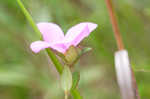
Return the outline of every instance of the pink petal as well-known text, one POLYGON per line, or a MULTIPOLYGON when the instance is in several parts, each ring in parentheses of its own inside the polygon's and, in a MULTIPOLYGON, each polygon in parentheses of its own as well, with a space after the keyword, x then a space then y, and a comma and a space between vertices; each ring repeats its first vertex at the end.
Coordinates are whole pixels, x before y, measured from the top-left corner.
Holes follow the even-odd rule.
POLYGON ((63 42, 66 42, 68 47, 71 45, 77 46, 85 37, 87 37, 95 28, 96 30, 97 24, 92 23, 88 22, 83 22, 85 23, 81 23, 76 25, 69 29, 65 37, 65 41, 63 42))
POLYGON ((35 53, 41 52, 40 51, 45 49, 46 48, 51 48, 61 53, 65 53, 65 52, 67 49, 65 45, 63 44, 58 44, 60 43, 52 45, 51 45, 48 43, 44 41, 37 41, 33 42, 30 46, 31 50, 35 53))
POLYGON ((53 23, 49 23, 44 22, 37 24, 37 25, 39 29, 42 34, 44 41, 51 43, 50 44, 62 41, 64 38, 64 34, 60 27, 57 25, 53 23))
POLYGON ((35 53, 37 53, 41 51, 39 50, 44 50, 45 48, 49 48, 51 45, 49 43, 42 41, 37 41, 33 42, 30 46, 31 50, 35 53))
POLYGON ((65 53, 67 49, 67 46, 63 43, 60 43, 53 45, 53 49, 61 53, 65 53))

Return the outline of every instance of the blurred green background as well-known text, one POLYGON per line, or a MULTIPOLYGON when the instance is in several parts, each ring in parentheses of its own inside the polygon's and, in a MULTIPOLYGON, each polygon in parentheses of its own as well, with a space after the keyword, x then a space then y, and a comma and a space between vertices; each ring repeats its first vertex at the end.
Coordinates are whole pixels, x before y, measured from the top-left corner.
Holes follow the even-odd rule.
MULTIPOLYGON (((54 22, 60 25, 65 33, 68 28, 80 22, 89 21, 97 23, 99 26, 91 35, 82 42, 81 45, 91 47, 94 49, 92 51, 82 56, 77 66, 81 73, 81 79, 79 85, 79 89, 84 99, 120 99, 119 89, 117 83, 115 74, 114 63, 114 53, 117 49, 115 40, 113 34, 107 10, 104 0, 22 0, 25 6, 31 14, 33 18, 36 22, 46 21, 50 22, 54 22)), ((20 9, 15 0, 0 0, 0 99, 62 99, 64 98, 62 89, 60 90, 59 78, 58 74, 44 51, 42 51, 38 54, 34 54, 29 48, 32 41, 40 40, 36 34, 30 26, 20 9)), ((123 39, 126 48, 129 52, 129 55, 131 60, 131 64, 135 73, 140 94, 142 99, 150 99, 150 45, 149 47, 150 40, 150 0, 113 0, 114 9, 116 10, 116 14, 123 39)))

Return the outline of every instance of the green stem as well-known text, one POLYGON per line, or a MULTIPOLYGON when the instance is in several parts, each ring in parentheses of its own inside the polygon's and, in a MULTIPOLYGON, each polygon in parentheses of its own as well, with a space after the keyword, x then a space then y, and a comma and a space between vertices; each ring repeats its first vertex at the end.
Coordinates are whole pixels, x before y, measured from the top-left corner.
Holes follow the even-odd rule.
MULTIPOLYGON (((41 34, 39 30, 36 25, 31 16, 24 6, 20 0, 17 0, 17 2, 21 9, 24 14, 32 27, 39 37, 41 38, 41 34)), ((59 61, 56 56, 50 49, 46 49, 48 55, 51 59, 54 65, 59 73, 60 75, 62 73, 63 69, 63 67, 59 61)), ((80 95, 79 91, 77 89, 73 89, 72 91, 71 89, 71 93, 74 98, 75 99, 83 99, 80 95)))
POLYGON ((31 16, 27 10, 24 6, 22 2, 20 1, 22 0, 17 0, 17 2, 21 9, 24 14, 32 27, 39 37, 41 37, 41 34, 36 25, 31 16))
MULTIPOLYGON (((37 33, 40 38, 41 36, 41 34, 39 30, 36 25, 31 16, 24 6, 22 2, 19 0, 17 0, 17 2, 21 9, 24 14, 32 27, 36 33, 37 33)), ((46 50, 48 54, 56 68, 60 75, 62 73, 63 69, 62 65, 61 64, 54 53, 49 49, 46 50)))
POLYGON ((60 75, 62 73, 63 69, 63 67, 59 61, 56 56, 50 49, 46 49, 48 55, 52 61, 60 75))
POLYGON ((83 98, 80 94, 80 93, 77 88, 72 90, 71 91, 71 95, 72 95, 74 99, 83 99, 83 98))

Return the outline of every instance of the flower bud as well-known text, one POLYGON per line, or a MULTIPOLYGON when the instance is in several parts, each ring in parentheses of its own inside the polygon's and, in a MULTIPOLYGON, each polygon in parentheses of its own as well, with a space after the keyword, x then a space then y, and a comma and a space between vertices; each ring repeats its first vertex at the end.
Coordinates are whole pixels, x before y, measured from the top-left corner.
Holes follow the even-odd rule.
POLYGON ((68 66, 64 66, 64 69, 62 74, 61 75, 61 86, 64 91, 67 92, 72 88, 72 74, 68 66))
POLYGON ((79 49, 75 48, 77 47, 72 46, 71 45, 67 51, 66 50, 65 56, 65 60, 68 65, 69 65, 73 64, 78 57, 79 55, 79 49))

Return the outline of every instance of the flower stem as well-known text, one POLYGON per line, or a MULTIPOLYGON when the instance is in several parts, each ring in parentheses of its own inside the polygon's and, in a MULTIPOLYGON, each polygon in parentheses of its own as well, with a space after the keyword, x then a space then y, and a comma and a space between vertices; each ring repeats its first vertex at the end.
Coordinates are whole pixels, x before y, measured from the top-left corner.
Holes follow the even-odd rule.
POLYGON ((119 50, 123 50, 124 48, 124 46, 122 40, 120 31, 118 26, 117 21, 115 17, 115 14, 112 7, 111 0, 105 0, 106 2, 107 7, 109 12, 110 19, 112 24, 112 29, 113 27, 114 34, 117 44, 119 50))
POLYGON ((65 99, 68 99, 68 92, 65 91, 65 99))
POLYGON ((17 0, 17 2, 21 9, 24 14, 32 27, 39 37, 41 37, 41 34, 36 25, 31 16, 27 10, 24 6, 22 2, 20 1, 22 0, 17 0))
POLYGON ((48 55, 52 61, 60 75, 62 73, 63 69, 63 67, 59 61, 56 56, 50 49, 46 49, 48 55))
MULTIPOLYGON (((17 0, 17 2, 21 9, 24 14, 32 27, 36 33, 37 33, 40 38, 41 38, 41 34, 34 21, 31 16, 27 10, 24 6, 22 2, 20 1, 22 0, 17 0)), ((62 65, 61 64, 54 53, 49 49, 45 50, 47 51, 47 53, 51 59, 56 68, 60 75, 62 73, 63 69, 62 65)))
MULTIPOLYGON (((32 27, 39 37, 41 38, 41 34, 36 25, 31 16, 24 6, 20 0, 17 0, 17 2, 21 9, 24 14, 32 27)), ((46 49, 48 55, 52 61, 54 65, 59 73, 60 75, 62 73, 63 69, 63 67, 59 61, 56 56, 50 49, 46 49)), ((79 91, 77 89, 73 89, 75 90, 71 91, 71 93, 74 98, 75 99, 82 99, 82 96, 81 98, 79 91)), ((69 96, 64 97, 67 99, 68 97, 69 96)))

